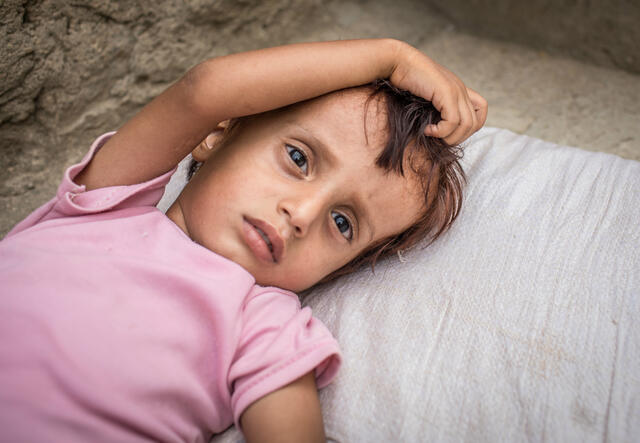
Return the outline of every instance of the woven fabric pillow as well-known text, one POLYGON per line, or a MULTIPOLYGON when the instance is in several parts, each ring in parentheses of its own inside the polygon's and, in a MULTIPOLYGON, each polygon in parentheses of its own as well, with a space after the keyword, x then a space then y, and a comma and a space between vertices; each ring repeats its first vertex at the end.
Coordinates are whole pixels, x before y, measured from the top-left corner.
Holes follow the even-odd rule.
MULTIPOLYGON (((469 139, 463 163, 468 179, 462 212, 450 231, 428 248, 419 247, 381 261, 373 274, 368 268, 310 291, 304 301, 335 335, 343 350, 344 365, 336 381, 320 393, 328 440, 344 442, 409 441, 633 441, 640 433, 640 302, 640 163, 610 155, 565 147, 494 128, 485 128, 469 139)), ((241 435, 234 428, 211 440, 216 443, 242 441, 241 435)))

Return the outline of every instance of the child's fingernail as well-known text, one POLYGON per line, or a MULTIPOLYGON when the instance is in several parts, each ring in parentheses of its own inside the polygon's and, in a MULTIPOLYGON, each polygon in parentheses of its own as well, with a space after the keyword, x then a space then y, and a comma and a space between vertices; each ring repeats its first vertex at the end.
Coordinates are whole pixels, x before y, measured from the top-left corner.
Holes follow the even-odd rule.
POLYGON ((207 148, 208 149, 212 149, 214 145, 216 137, 214 133, 210 133, 205 139, 205 144, 207 148))

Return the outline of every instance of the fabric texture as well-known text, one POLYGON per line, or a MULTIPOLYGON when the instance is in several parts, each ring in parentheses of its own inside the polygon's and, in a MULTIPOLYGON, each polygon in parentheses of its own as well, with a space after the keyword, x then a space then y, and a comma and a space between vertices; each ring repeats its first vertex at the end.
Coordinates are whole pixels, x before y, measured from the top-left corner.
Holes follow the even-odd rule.
POLYGON ((107 139, 109 134, 98 139, 82 162, 68 169, 55 197, 14 228, 0 244, 0 427, 3 441, 105 441, 202 441, 230 426, 250 403, 315 369, 318 386, 326 386, 336 374, 340 360, 337 343, 322 323, 312 317, 310 307, 301 308, 297 295, 277 288, 259 286, 244 268, 196 244, 155 207, 173 171, 139 185, 112 187, 87 191, 72 181, 107 139))
MULTIPOLYGON (((634 442, 640 433, 640 163, 610 155, 565 147, 496 128, 484 128, 467 142, 463 164, 468 177, 462 211, 451 230, 428 248, 419 247, 379 262, 373 274, 368 268, 311 291, 304 300, 340 341, 344 359, 339 378, 320 394, 328 441, 345 442, 395 441, 410 442, 503 442, 526 441, 634 442)), ((216 443, 242 440, 235 429, 213 439, 216 443)))

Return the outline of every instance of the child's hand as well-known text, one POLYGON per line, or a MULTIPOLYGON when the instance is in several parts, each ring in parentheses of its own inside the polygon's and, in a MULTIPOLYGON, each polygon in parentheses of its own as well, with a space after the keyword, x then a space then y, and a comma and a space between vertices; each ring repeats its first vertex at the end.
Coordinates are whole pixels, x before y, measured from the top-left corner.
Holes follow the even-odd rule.
POLYGON ((466 87, 460 79, 449 70, 435 62, 418 50, 406 44, 401 44, 398 53, 398 61, 389 80, 396 86, 432 102, 440 112, 442 119, 437 125, 428 125, 425 130, 425 135, 442 138, 451 145, 459 144, 483 126, 486 120, 488 104, 486 100, 475 91, 466 87))

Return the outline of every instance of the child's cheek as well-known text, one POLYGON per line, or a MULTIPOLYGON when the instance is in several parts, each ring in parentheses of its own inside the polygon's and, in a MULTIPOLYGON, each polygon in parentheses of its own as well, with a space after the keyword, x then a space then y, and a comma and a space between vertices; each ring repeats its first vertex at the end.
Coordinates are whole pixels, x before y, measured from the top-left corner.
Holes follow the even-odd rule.
POLYGON ((314 284, 321 279, 343 265, 342 258, 337 256, 335 252, 316 242, 313 242, 304 246, 299 260, 297 262, 305 269, 300 269, 300 273, 314 280, 310 284, 314 284))

